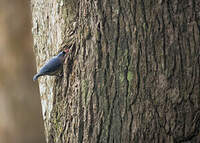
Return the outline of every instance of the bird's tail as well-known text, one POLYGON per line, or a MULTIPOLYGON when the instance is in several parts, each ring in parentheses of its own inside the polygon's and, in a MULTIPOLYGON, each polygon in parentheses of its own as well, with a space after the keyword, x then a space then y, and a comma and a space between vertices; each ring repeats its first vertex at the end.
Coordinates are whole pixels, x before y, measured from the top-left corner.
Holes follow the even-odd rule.
POLYGON ((42 76, 40 74, 36 74, 35 76, 34 74, 33 81, 35 81, 39 78, 38 77, 42 76))

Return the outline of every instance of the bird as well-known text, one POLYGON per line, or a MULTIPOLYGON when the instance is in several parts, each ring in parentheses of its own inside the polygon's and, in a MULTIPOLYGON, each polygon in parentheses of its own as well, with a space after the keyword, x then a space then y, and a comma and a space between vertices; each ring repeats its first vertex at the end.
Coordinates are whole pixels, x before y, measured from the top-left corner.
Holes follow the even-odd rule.
POLYGON ((35 81, 41 76, 48 75, 53 76, 51 75, 56 75, 62 71, 62 67, 66 56, 69 51, 69 49, 65 49, 67 50, 62 51, 56 56, 53 57, 43 66, 42 67, 38 73, 34 75, 33 80, 34 81, 35 81))

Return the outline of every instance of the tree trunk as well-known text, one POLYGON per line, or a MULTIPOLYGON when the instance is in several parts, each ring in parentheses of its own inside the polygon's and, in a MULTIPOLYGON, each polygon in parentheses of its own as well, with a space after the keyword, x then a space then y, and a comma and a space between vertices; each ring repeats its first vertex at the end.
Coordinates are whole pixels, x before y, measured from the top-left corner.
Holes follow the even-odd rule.
POLYGON ((67 58, 63 67, 64 74, 64 78, 46 77, 42 77, 39 81, 45 131, 47 143, 61 143, 68 142, 72 143, 81 142, 101 143, 107 142, 111 143, 154 142, 200 142, 200 137, 199 133, 200 125, 200 112, 199 108, 200 102, 200 35, 200 2, 193 0, 186 0, 182 1, 174 0, 120 0, 116 1, 108 0, 97 1, 89 0, 48 1, 42 0, 32 0, 33 26, 34 49, 38 68, 42 66, 46 60, 56 53, 64 45, 71 46, 71 53, 67 58))

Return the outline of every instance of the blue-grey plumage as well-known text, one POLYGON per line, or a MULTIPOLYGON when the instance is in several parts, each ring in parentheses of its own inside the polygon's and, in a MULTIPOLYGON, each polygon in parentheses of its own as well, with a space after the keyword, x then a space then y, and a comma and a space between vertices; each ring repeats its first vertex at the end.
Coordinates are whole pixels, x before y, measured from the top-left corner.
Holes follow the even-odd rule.
POLYGON ((60 52, 57 56, 56 56, 50 59, 40 70, 33 78, 34 81, 38 79, 40 76, 49 75, 54 75, 58 74, 61 70, 66 56, 66 53, 69 51, 67 50, 65 51, 60 52))

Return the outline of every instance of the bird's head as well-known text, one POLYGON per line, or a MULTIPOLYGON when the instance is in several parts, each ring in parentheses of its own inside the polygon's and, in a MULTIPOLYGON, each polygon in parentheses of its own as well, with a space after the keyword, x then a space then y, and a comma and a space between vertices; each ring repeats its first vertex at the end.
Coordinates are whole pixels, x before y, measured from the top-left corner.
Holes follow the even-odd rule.
POLYGON ((69 49, 66 49, 62 51, 56 56, 63 61, 64 61, 65 58, 69 52, 69 49))
POLYGON ((66 48, 64 51, 66 54, 69 53, 69 49, 66 48))

